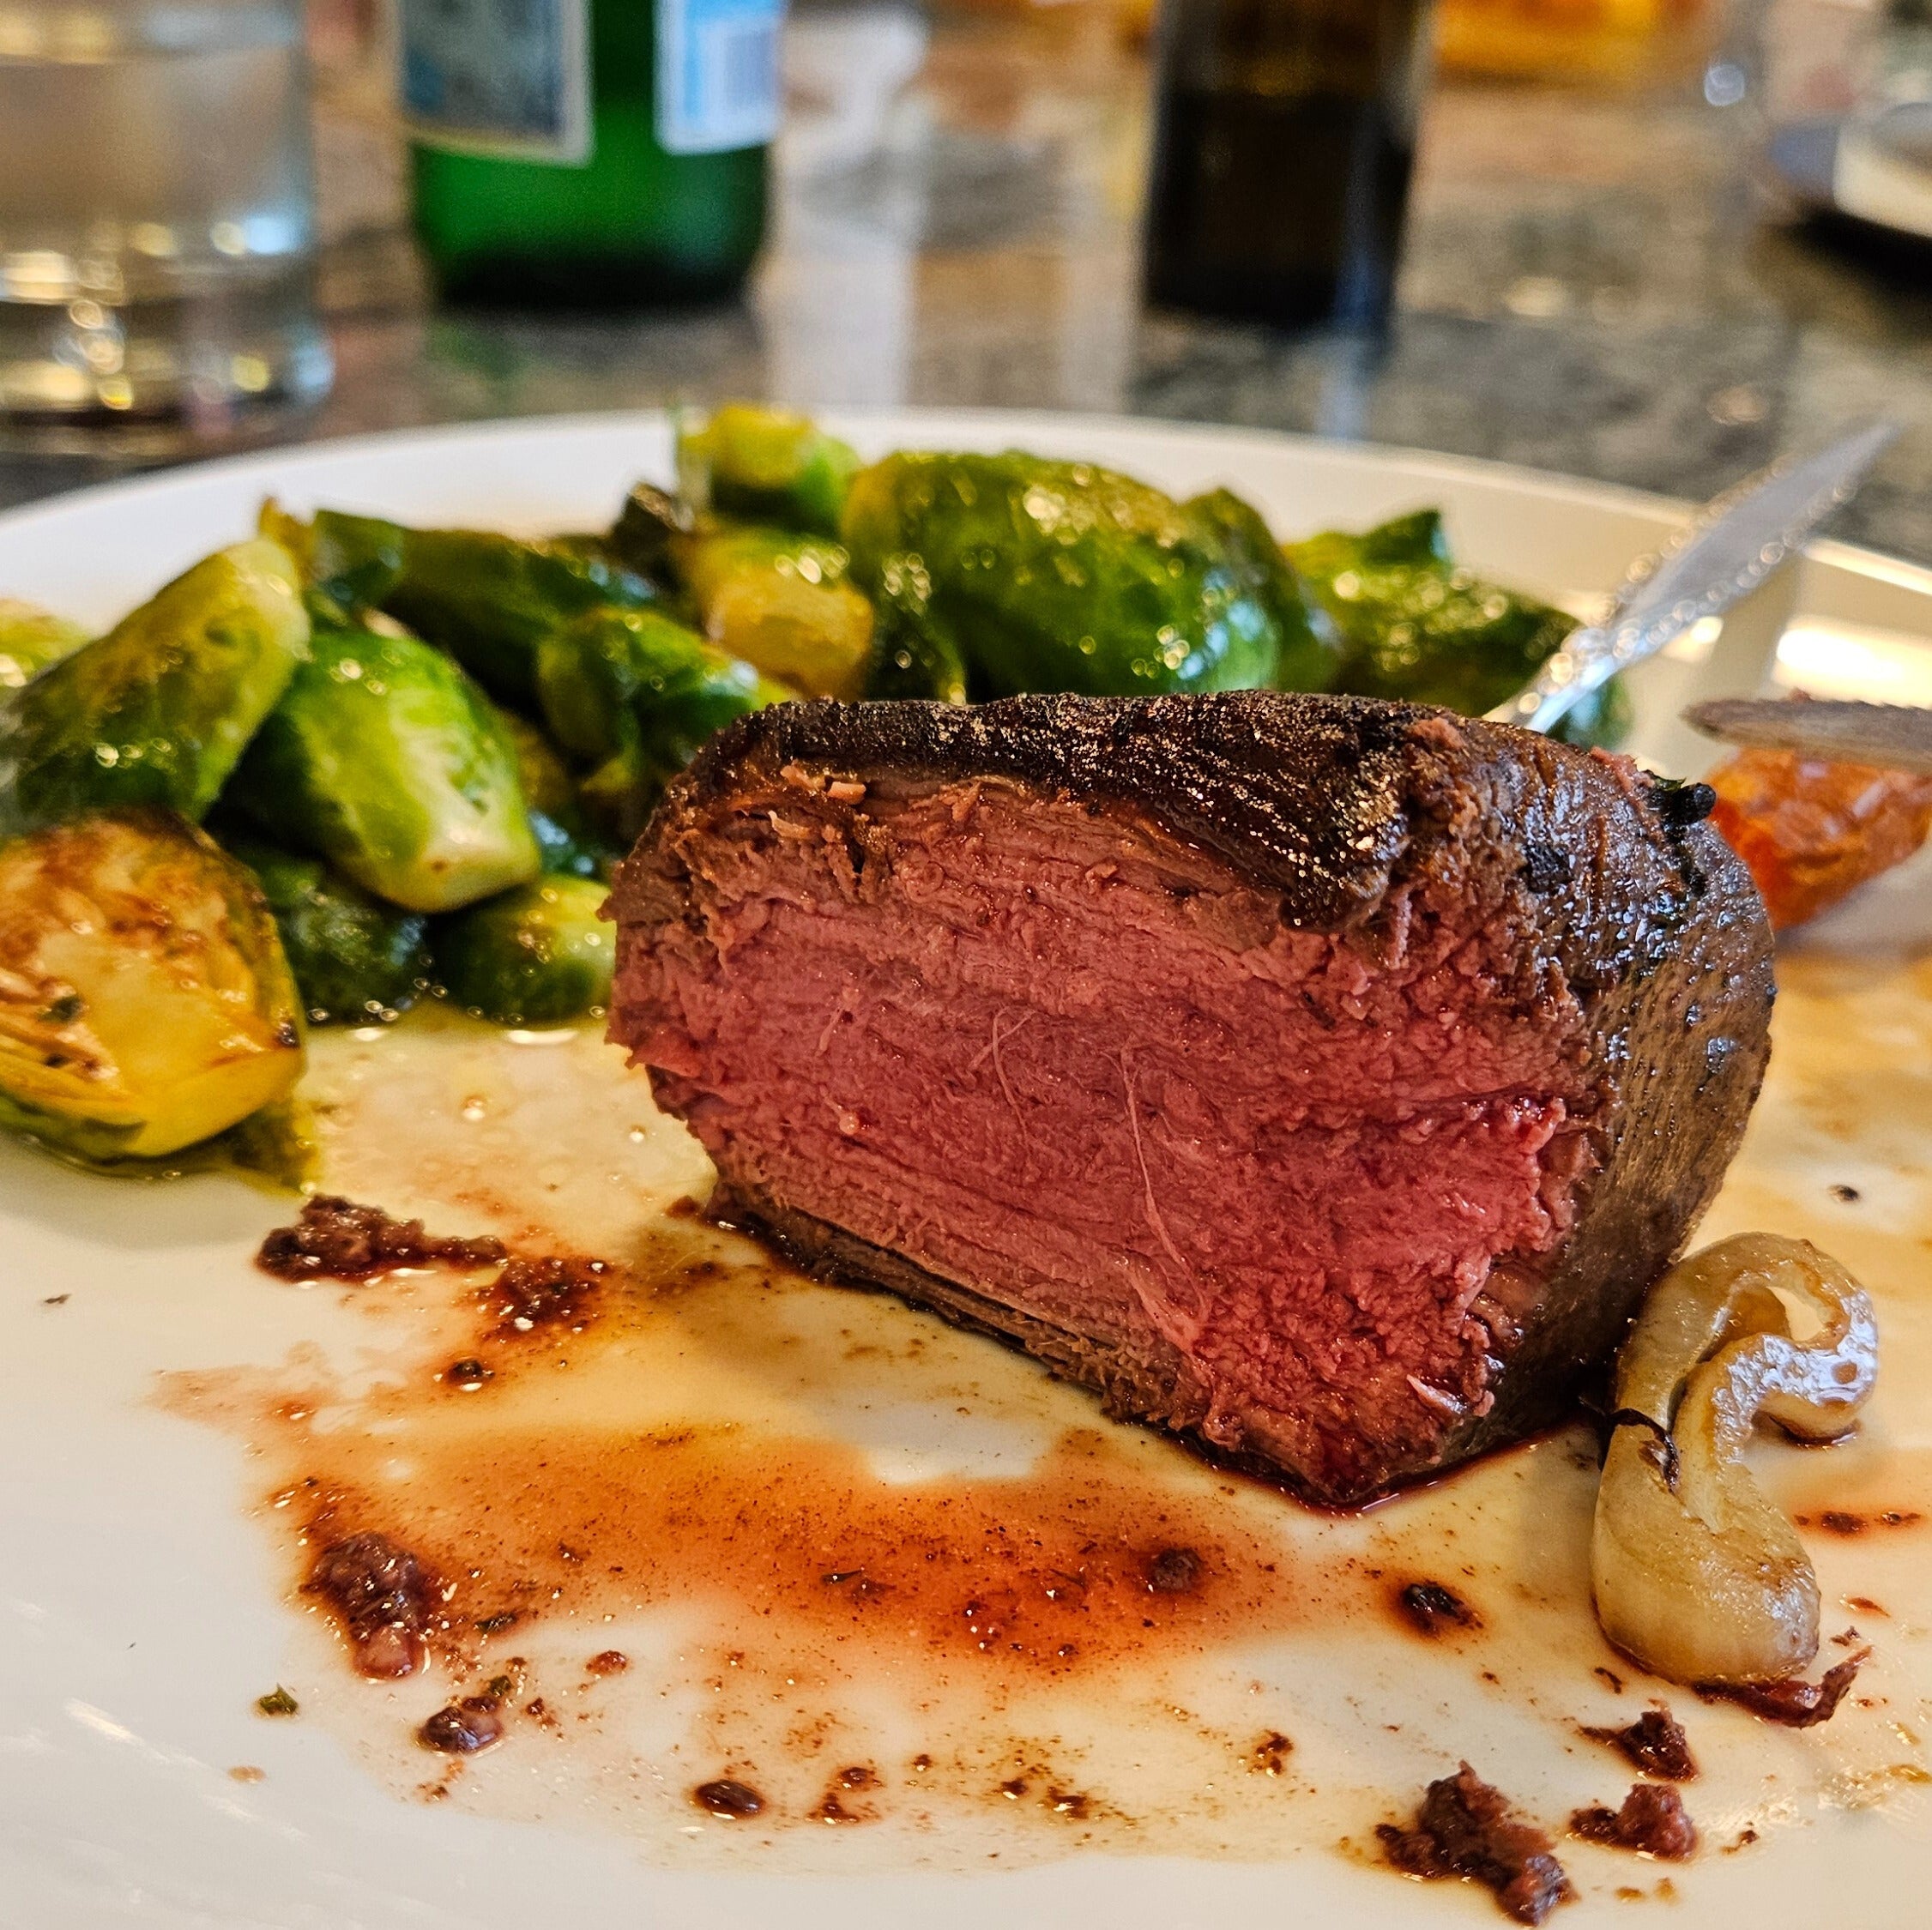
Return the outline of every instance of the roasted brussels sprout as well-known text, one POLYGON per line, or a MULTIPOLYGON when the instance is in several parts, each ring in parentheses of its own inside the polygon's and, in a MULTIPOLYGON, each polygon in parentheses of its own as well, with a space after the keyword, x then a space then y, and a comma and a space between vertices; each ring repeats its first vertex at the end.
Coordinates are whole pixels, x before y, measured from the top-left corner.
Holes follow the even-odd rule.
POLYGON ((577 757, 596 767, 582 788, 584 800, 601 825, 625 843, 636 836, 663 785, 718 728, 739 715, 794 695, 656 611, 611 609, 592 613, 542 639, 537 653, 537 686, 544 717, 557 741, 577 757))
POLYGON ((565 537, 526 540, 489 531, 414 529, 383 519, 322 509, 307 525, 290 517, 271 501, 263 510, 263 528, 275 532, 299 558, 316 616, 335 627, 385 630, 369 621, 371 612, 384 611, 452 655, 496 697, 524 708, 533 700, 534 652, 546 630, 601 606, 640 606, 656 600, 655 588, 597 537, 565 537))
POLYGON ((430 972, 426 918, 383 903, 318 859, 281 849, 222 825, 225 847, 254 873, 278 926, 283 947, 309 1018, 312 1023, 386 1022, 414 1004, 430 972))
POLYGON ((613 553, 627 566, 657 582, 673 582, 677 575, 675 552, 682 541, 715 522, 708 510, 700 510, 681 497, 644 481, 632 487, 618 519, 606 540, 613 553))
POLYGON ((33 832, 0 847, 0 1121, 90 1161, 166 1155, 221 1131, 289 1094, 305 1064, 296 990, 268 907, 250 873, 187 822, 168 812, 138 811, 94 815, 33 832))
POLYGON ((263 719, 281 697, 306 653, 310 633, 293 559, 279 545, 260 539, 217 552, 195 566, 103 636, 59 661, 0 702, 0 835, 115 806, 162 805, 197 822, 212 803, 263 719))
POLYGON ((693 535, 679 547, 679 578, 690 594, 706 636, 721 649, 807 695, 852 698, 862 691, 870 663, 874 622, 872 603, 848 578, 849 558, 841 546, 821 540, 758 526, 723 525, 693 535))
POLYGON ((380 601, 384 608, 455 656, 495 697, 527 709, 534 697, 534 655, 540 639, 559 625, 601 606, 643 607, 655 600, 657 592, 646 579, 585 543, 570 540, 525 542, 486 531, 434 530, 407 533, 400 574, 380 601))
POLYGON ((236 775, 230 795, 279 842, 326 857, 362 887, 409 911, 452 910, 538 875, 540 856, 518 778, 516 756, 494 710, 451 660, 420 641, 324 630, 315 635, 312 654, 264 725, 236 775))
POLYGON ((600 883, 553 877, 486 901, 439 925, 434 939, 437 968, 447 994, 456 1004, 502 1024, 542 1025, 559 1023, 602 1009, 609 998, 614 962, 614 928, 598 918, 607 892, 600 883))
POLYGON ((733 516, 827 538, 837 536, 848 489, 861 465, 856 451, 800 415, 744 404, 722 405, 703 425, 683 427, 678 437, 677 456, 680 492, 693 504, 733 516))
POLYGON ((1303 583, 1338 626, 1349 648, 1340 687, 1356 694, 1444 705, 1470 715, 1483 714, 1521 689, 1575 625, 1566 612, 1482 580, 1452 563, 1439 513, 1428 510, 1386 522, 1359 536, 1332 531, 1286 546, 1303 583))
POLYGON ((957 642, 949 634, 939 633, 921 620, 922 604, 909 616, 895 603, 891 571, 877 605, 877 631, 872 666, 866 692, 866 697, 883 701, 914 699, 964 705, 969 699, 967 666, 957 642))
POLYGON ((1274 569, 1254 554, 1253 524, 1224 493, 1183 504, 1128 477, 1089 465, 1053 461, 1015 452, 999 455, 898 453, 859 473, 848 497, 842 530, 857 580, 891 610, 894 637, 921 634, 933 660, 962 660, 975 697, 1052 689, 1113 695, 1217 690, 1271 685, 1285 678, 1317 687, 1328 680, 1327 653, 1295 589, 1293 573, 1274 569))
POLYGON ((575 781, 561 757, 537 727, 511 711, 499 711, 498 719, 513 749, 533 831, 542 855, 542 869, 545 873, 589 878, 599 875, 617 855, 594 834, 582 812, 575 781))
POLYGON ((1284 691, 1320 692, 1334 685, 1345 650, 1340 631, 1329 615, 1307 596, 1290 562, 1258 510, 1227 489, 1218 489, 1186 501, 1182 510, 1217 534, 1231 574, 1264 606, 1279 613, 1282 637, 1271 686, 1284 691))
POLYGON ((31 604, 14 599, 0 598, 0 691, 18 689, 49 666, 74 654, 89 640, 87 630, 31 604))

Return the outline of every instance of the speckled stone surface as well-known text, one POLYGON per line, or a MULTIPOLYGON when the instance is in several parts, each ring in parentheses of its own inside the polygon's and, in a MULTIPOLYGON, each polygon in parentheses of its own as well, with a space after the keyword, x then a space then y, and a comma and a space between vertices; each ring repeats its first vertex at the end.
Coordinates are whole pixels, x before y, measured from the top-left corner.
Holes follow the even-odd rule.
MULTIPOLYGON (((1396 323, 1383 348, 1141 313, 1136 291, 1136 208, 1145 144, 1146 67, 1097 15, 1072 5, 1036 19, 923 17, 884 4, 801 15, 787 57, 790 104, 772 246, 746 305, 657 317, 547 317, 436 312, 406 245, 392 233, 339 240, 323 276, 340 371, 335 395, 311 419, 275 430, 290 439, 459 419, 770 394, 791 401, 1053 407, 1299 429, 1488 456, 1700 498, 1784 449, 1820 441, 1852 419, 1887 413, 1906 430, 1836 533, 1932 564, 1932 255, 1874 261, 1796 225, 1757 179, 1760 100, 1715 109, 1691 81, 1626 99, 1466 81, 1438 84, 1428 106, 1396 323)), ((118 472, 112 458, 9 455, 0 425, 0 504, 21 502, 118 472)), ((1815 45, 1796 0, 1780 0, 1790 40, 1815 45)))

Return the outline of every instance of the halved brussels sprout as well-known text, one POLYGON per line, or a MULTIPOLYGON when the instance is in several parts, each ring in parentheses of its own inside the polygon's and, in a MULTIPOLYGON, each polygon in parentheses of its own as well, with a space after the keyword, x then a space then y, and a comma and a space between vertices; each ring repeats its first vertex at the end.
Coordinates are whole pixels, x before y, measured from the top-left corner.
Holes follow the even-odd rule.
POLYGON ((1330 531, 1285 546, 1287 554, 1314 600, 1337 625, 1349 651, 1338 687, 1355 694, 1440 705, 1478 716, 1520 691, 1574 626, 1575 618, 1536 600, 1486 582, 1453 564, 1439 512, 1426 510, 1392 520, 1360 534, 1330 531))
POLYGON ((1321 687, 1331 678, 1337 659, 1313 629, 1292 573, 1257 557, 1259 517, 1226 492, 1183 504, 1132 478, 1092 465, 1053 461, 1016 451, 993 455, 905 452, 892 455, 854 478, 840 530, 857 580, 889 613, 882 665, 910 671, 963 664, 975 697, 1060 690, 1101 695, 1206 691, 1268 686, 1289 676, 1303 686, 1321 687))
POLYGON ((544 873, 588 878, 598 875, 616 855, 593 834, 581 810, 576 783, 562 758, 538 727, 512 712, 498 711, 498 719, 514 751, 533 831, 540 847, 544 873))
POLYGON ((678 438, 677 458, 680 490, 692 503, 729 515, 825 537, 836 537, 848 489, 861 462, 855 450, 802 416, 742 403, 728 403, 700 425, 682 427, 678 438))
POLYGON ((94 815, 0 845, 0 1121, 88 1160, 160 1156, 209 1137, 287 1095, 304 1068, 297 992, 267 905, 250 873, 185 820, 160 811, 94 815))
POLYGON ((223 826, 225 847, 254 872, 275 921, 309 1019, 312 1023, 386 1022, 414 1004, 430 971, 424 915, 401 911, 372 896, 319 859, 292 853, 245 835, 230 835, 223 826))
POLYGON ((141 805, 166 807, 197 822, 211 805, 262 721, 280 698, 307 652, 310 632, 294 561, 279 544, 259 538, 207 557, 99 639, 52 666, 0 703, 0 834, 61 821, 91 811, 141 805))
POLYGON ((486 902, 440 925, 434 939, 438 974, 450 998, 461 1006, 502 1024, 557 1024, 601 1009, 609 999, 614 964, 615 928, 598 918, 607 893, 599 882, 552 877, 486 902))
POLYGON ((657 592, 644 578, 583 541, 569 539, 522 541, 488 531, 433 530, 406 532, 400 573, 380 600, 383 607, 455 657, 496 697, 526 709, 534 697, 534 654, 543 636, 578 616, 602 606, 640 607, 655 600, 657 592))
POLYGON ((655 610, 597 611, 543 639, 537 654, 537 687, 546 721, 559 744, 595 769, 583 787, 584 800, 603 826, 625 842, 637 835, 665 781, 685 765, 712 733, 739 715, 794 695, 655 610))
POLYGON ((682 539, 674 551, 679 576, 696 606, 704 633, 719 648, 808 695, 853 698, 861 692, 871 662, 874 619, 872 603, 848 578, 850 558, 836 543, 765 527, 722 524, 682 539))
POLYGON ((74 654, 90 640, 88 630, 28 602, 0 597, 0 691, 19 689, 47 667, 74 654))
POLYGON ((536 876, 541 865, 510 745, 495 712, 450 659, 416 639, 325 630, 314 637, 313 653, 263 727, 235 779, 230 796, 278 841, 326 857, 364 888, 410 911, 452 910, 536 876))

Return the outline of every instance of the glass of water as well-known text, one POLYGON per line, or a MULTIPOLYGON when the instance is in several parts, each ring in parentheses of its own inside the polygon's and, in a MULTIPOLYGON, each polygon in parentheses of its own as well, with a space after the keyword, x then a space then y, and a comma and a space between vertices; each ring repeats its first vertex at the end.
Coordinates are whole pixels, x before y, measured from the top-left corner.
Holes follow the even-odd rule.
POLYGON ((0 442, 84 450, 101 443, 159 452, 194 439, 232 434, 264 413, 312 402, 328 390, 333 367, 312 304, 315 232, 302 0, 0 0, 0 442))

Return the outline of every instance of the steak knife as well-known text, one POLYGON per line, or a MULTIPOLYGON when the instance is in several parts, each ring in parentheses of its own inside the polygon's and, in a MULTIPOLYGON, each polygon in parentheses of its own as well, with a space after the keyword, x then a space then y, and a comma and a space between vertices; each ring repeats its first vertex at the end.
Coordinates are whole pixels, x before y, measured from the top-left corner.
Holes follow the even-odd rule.
POLYGON ((1704 508, 1662 551, 1633 564, 1602 622, 1574 630, 1524 691, 1488 713, 1489 719, 1546 732, 1577 703, 1614 675, 1641 660, 1704 618, 1720 615, 1759 587, 1790 558, 1827 516, 1852 495, 1878 456, 1899 432, 1894 423, 1878 423, 1857 431, 1808 459, 1784 461, 1725 492, 1704 508))

